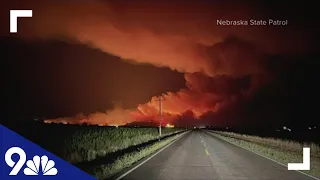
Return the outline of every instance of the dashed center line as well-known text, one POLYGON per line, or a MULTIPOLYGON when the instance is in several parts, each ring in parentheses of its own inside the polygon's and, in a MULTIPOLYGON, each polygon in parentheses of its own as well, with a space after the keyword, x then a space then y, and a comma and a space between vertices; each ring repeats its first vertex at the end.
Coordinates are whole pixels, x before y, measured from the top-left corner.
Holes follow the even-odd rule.
POLYGON ((208 155, 210 155, 207 149, 205 149, 206 155, 210 156, 208 155))
POLYGON ((200 134, 199 136, 201 140, 201 142, 204 148, 206 155, 210 156, 209 152, 208 151, 202 138, 200 134))

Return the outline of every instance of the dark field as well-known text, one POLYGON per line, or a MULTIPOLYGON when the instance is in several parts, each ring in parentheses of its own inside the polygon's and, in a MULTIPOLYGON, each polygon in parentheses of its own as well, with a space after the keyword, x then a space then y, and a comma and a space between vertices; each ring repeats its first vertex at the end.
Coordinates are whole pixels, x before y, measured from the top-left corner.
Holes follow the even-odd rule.
POLYGON ((261 127, 253 128, 255 127, 249 128, 219 128, 209 127, 208 129, 219 131, 224 131, 237 133, 242 134, 257 136, 264 137, 278 138, 280 139, 297 141, 303 143, 312 143, 312 142, 320 144, 320 131, 319 127, 315 126, 310 126, 310 130, 309 127, 304 127, 300 126, 302 127, 287 127, 284 129, 281 127, 271 128, 267 127, 265 128, 261 127), (287 128, 290 128, 290 132, 287 128))
MULTIPOLYGON (((33 123, 31 124, 17 125, 13 127, 8 127, 21 135, 60 157, 71 163, 78 163, 95 160, 96 158, 105 156, 112 153, 155 140, 158 138, 158 128, 138 127, 119 127, 97 126, 54 124, 33 123)), ((163 136, 172 134, 180 130, 176 128, 163 128, 162 131, 163 136)))

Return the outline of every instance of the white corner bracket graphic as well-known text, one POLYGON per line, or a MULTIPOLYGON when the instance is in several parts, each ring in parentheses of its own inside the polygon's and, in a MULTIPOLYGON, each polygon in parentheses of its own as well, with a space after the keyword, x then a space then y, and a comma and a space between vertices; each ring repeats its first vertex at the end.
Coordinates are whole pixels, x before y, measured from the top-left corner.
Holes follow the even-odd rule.
POLYGON ((10 33, 17 33, 17 23, 18 17, 32 17, 32 10, 10 10, 10 33))
POLYGON ((310 170, 310 148, 303 148, 303 163, 288 163, 288 170, 310 170))

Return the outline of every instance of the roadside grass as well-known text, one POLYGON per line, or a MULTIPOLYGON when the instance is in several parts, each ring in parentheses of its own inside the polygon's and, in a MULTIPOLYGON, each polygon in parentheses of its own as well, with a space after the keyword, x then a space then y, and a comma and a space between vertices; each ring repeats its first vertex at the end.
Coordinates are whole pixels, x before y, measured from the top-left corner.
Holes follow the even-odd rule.
MULTIPOLYGON (((140 128, 118 127, 119 128, 111 127, 89 127, 87 128, 81 128, 79 129, 69 137, 65 138, 63 141, 63 147, 58 154, 64 159, 71 163, 78 163, 82 162, 95 160, 96 158, 105 156, 112 153, 125 149, 129 147, 141 144, 158 138, 158 128, 140 128)), ((164 136, 165 135, 169 135, 181 131, 181 129, 173 128, 163 128, 162 132, 164 136)))
POLYGON ((285 140, 276 138, 263 138, 258 136, 254 136, 229 132, 213 131, 206 131, 217 137, 226 141, 252 151, 267 157, 281 163, 286 165, 289 163, 302 163, 303 155, 302 157, 303 147, 310 147, 310 165, 311 167, 309 171, 301 171, 319 178, 320 176, 320 146, 314 143, 306 144, 305 145, 301 143, 294 141, 285 140))
POLYGON ((107 179, 124 170, 124 169, 129 167, 138 161, 153 153, 157 150, 167 145, 171 142, 173 141, 184 134, 185 133, 179 133, 179 134, 168 137, 160 141, 154 143, 143 148, 137 150, 133 152, 125 154, 122 156, 117 158, 114 162, 110 164, 106 164, 98 165, 94 167, 92 167, 92 172, 89 171, 89 174, 93 175, 95 178, 100 179, 107 179))

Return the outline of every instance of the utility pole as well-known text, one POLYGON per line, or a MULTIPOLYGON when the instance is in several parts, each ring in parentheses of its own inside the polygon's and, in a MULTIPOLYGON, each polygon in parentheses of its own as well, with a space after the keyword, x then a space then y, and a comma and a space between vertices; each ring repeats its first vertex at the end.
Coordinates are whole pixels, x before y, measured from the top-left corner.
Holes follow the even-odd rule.
POLYGON ((161 133, 162 119, 162 100, 160 96, 159 99, 156 101, 159 101, 159 141, 161 137, 161 133))

